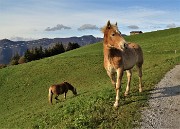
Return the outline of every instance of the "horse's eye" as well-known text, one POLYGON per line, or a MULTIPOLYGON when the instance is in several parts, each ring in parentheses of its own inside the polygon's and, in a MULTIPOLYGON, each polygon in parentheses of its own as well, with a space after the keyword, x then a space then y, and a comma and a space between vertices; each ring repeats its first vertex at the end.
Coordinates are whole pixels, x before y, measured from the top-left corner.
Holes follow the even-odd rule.
POLYGON ((115 36, 115 33, 113 33, 112 36, 115 36))

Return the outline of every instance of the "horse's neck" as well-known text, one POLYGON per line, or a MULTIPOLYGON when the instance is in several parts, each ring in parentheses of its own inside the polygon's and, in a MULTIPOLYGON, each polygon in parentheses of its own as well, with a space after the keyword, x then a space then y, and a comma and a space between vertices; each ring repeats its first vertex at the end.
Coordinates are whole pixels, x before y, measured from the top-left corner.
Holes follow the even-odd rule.
POLYGON ((104 51, 104 58, 108 58, 108 57, 110 53, 110 48, 108 48, 108 45, 107 47, 105 43, 104 45, 104 49, 103 47, 104 51))
POLYGON ((72 85, 68 84, 67 83, 67 88, 72 91, 74 90, 74 87, 72 85))
POLYGON ((108 45, 107 47, 105 43, 104 46, 104 60, 109 60, 110 58, 117 57, 121 57, 123 53, 123 52, 115 48, 109 48, 108 45))

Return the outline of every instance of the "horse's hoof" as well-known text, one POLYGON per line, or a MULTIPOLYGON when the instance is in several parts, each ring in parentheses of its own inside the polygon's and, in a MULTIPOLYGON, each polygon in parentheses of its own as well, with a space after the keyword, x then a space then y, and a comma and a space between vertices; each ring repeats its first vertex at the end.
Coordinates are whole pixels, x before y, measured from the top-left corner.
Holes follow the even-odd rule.
POLYGON ((128 93, 124 93, 125 98, 127 95, 128 97, 128 93))
POLYGON ((115 102, 114 105, 115 108, 118 108, 119 106, 118 102, 115 102))
POLYGON ((142 92, 142 88, 140 88, 139 90, 140 94, 142 92))

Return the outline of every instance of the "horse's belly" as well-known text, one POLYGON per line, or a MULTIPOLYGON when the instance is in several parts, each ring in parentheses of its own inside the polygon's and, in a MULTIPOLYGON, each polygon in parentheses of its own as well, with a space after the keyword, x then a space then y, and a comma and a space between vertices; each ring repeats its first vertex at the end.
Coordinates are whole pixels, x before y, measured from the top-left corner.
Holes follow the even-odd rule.
POLYGON ((60 95, 64 93, 64 91, 63 87, 58 85, 57 87, 53 89, 53 93, 58 94, 56 95, 60 95), (58 86, 59 86, 59 87, 58 88, 58 86))
POLYGON ((133 68, 136 63, 136 58, 131 58, 133 59, 125 60, 124 60, 123 64, 124 62, 124 70, 128 70, 133 68))

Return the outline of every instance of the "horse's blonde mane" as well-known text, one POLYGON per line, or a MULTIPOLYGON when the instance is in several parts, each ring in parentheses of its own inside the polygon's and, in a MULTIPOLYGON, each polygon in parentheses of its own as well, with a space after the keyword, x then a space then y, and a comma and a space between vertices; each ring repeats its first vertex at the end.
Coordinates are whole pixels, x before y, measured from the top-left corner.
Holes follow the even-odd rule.
POLYGON ((108 26, 105 26, 101 28, 101 32, 104 33, 107 27, 108 26))
MULTIPOLYGON (((111 28, 115 30, 118 30, 118 28, 115 24, 111 24, 111 28)), ((101 28, 101 32, 104 33, 105 33, 106 28, 107 30, 107 25, 105 25, 105 26, 101 28)))

